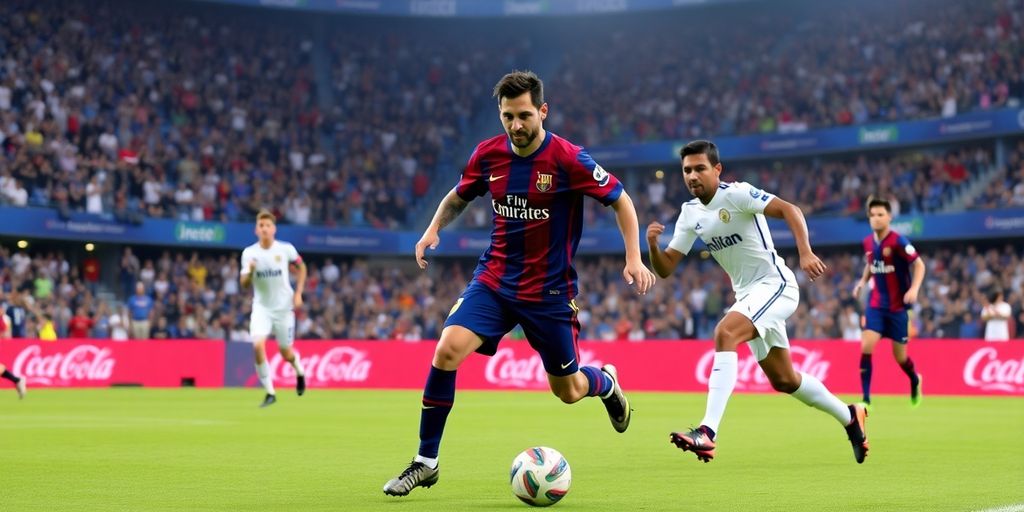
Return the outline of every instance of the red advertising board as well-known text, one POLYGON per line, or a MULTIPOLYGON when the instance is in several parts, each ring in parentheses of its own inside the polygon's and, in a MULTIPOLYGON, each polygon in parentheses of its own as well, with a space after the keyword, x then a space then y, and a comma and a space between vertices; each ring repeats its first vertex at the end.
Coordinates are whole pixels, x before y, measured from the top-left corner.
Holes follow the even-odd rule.
POLYGON ((44 342, 32 340, 5 340, 0 343, 0 361, 18 375, 26 378, 29 387, 100 387, 114 385, 137 385, 159 387, 175 387, 183 385, 183 379, 190 379, 197 387, 221 387, 224 383, 224 343, 219 341, 195 340, 163 340, 120 342, 95 340, 62 340, 54 342, 44 342))
MULTIPOLYGON (((310 387, 422 389, 434 349, 433 342, 301 341, 296 344, 307 371, 307 382, 310 387)), ((953 395, 997 395, 1024 396, 1024 342, 992 343, 975 340, 913 340, 909 350, 923 378, 925 393, 953 395)), ((712 343, 705 341, 648 341, 640 343, 620 342, 613 343, 585 342, 580 344, 579 362, 585 365, 616 364, 624 388, 628 391, 705 391, 714 351, 712 343)), ((458 371, 458 389, 547 389, 547 378, 540 359, 527 343, 506 341, 501 344, 496 355, 489 358, 474 353, 458 371)), ((797 370, 817 376, 835 393, 860 394, 859 343, 836 341, 802 341, 793 343, 791 354, 797 370)), ((893 360, 886 343, 881 343, 875 355, 873 393, 908 393, 908 380, 893 360)), ((741 346, 737 392, 772 392, 771 386, 747 349, 741 346)), ((294 384, 294 371, 268 343, 270 365, 278 385, 286 386, 294 384)), ((228 360, 229 373, 233 364, 245 366, 247 377, 236 381, 248 385, 256 385, 250 352, 240 352, 249 358, 235 362, 228 360)))

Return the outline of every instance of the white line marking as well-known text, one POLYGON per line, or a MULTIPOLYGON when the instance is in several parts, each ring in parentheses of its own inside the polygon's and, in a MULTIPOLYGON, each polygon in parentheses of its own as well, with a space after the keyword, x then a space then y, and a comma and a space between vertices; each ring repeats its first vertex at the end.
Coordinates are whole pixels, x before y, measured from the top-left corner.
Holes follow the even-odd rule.
POLYGON ((975 512, 1024 512, 1024 502, 1019 504, 1013 504, 1000 507, 983 509, 976 510, 975 512))

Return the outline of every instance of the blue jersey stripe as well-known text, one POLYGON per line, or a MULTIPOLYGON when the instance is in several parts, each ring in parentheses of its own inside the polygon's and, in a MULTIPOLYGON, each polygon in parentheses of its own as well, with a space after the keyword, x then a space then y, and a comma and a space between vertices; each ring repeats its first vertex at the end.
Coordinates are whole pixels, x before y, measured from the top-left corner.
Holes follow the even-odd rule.
POLYGON ((758 320, 767 310, 783 293, 785 289, 785 282, 779 288, 775 294, 756 312, 752 318, 752 322, 758 320))
MULTIPOLYGON (((556 290, 559 296, 569 299, 575 295, 570 292, 570 285, 575 284, 576 274, 568 253, 568 244, 555 242, 569 240, 571 226, 569 225, 574 210, 580 215, 577 209, 581 206, 579 198, 574 201, 557 201, 552 204, 551 215, 549 222, 552 244, 546 256, 548 273, 545 277, 545 288, 542 292, 543 295, 552 295, 549 290, 556 290)), ((558 191, 569 189, 570 177, 566 169, 559 166, 555 179, 558 187, 558 191)))
MULTIPOLYGON (((513 288, 502 291, 513 297, 518 292, 519 284, 525 271, 524 265, 526 257, 525 252, 525 234, 528 220, 506 218, 507 228, 505 237, 507 248, 505 272, 502 278, 503 283, 510 283, 513 288)), ((508 191, 527 190, 532 173, 534 162, 533 158, 522 158, 512 157, 508 179, 510 180, 508 191)))
MULTIPOLYGON (((764 250, 772 252, 772 257, 773 265, 776 269, 781 279, 786 283, 785 277, 781 270, 778 266, 776 261, 774 251, 770 251, 767 245, 766 238, 764 234, 760 225, 761 217, 755 216, 754 223, 757 228, 759 236, 762 242, 764 250)), ((766 225, 765 229, 768 229, 766 225)))

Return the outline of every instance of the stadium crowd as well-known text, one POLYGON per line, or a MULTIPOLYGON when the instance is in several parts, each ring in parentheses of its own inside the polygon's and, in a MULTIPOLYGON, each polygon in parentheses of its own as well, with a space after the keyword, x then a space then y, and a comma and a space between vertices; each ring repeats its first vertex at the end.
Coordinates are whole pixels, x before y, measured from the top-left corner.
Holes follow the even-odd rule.
POLYGON ((691 11, 652 14, 641 24, 623 24, 615 17, 596 29, 589 21, 578 23, 577 30, 586 36, 572 38, 550 83, 553 105, 549 125, 556 131, 586 146, 656 140, 682 140, 728 134, 791 133, 826 127, 956 115, 975 110, 1019 105, 1024 98, 1024 3, 1020 0, 988 0, 981 2, 942 0, 926 2, 874 1, 838 5, 822 2, 801 4, 799 13, 771 4, 743 6, 743 22, 727 9, 702 11, 699 31, 677 30, 693 16, 691 11))
MULTIPOLYGON (((131 222, 145 216, 200 220, 249 220, 261 206, 271 204, 284 223, 403 228, 434 180, 455 182, 454 158, 475 115, 493 107, 489 87, 502 72, 526 62, 531 43, 497 37, 489 30, 402 30, 402 36, 338 19, 347 29, 320 34, 281 15, 273 24, 242 11, 198 7, 141 6, 122 0, 80 3, 63 0, 13 0, 0 4, 0 53, 0 204, 47 206, 107 215, 131 222)), ((837 16, 832 7, 812 6, 809 18, 794 31, 792 13, 772 8, 740 25, 725 12, 707 15, 718 36, 698 40, 686 31, 619 29, 561 41, 567 51, 549 84, 552 111, 547 127, 584 145, 808 128, 942 115, 1015 104, 1023 95, 1024 57, 1021 53, 1022 0, 998 0, 973 6, 944 0, 942 9, 914 2, 894 10, 880 3, 855 7, 886 10, 885 16, 837 16), (683 61, 679 49, 699 43, 706 50, 683 61), (838 62, 859 72, 838 73, 838 62), (607 74, 611 62, 626 69, 607 74), (777 74, 779 61, 793 70, 777 74)), ((854 205, 834 203, 827 192, 846 189, 871 177, 864 162, 798 163, 777 174, 772 167, 742 169, 784 192, 790 179, 795 197, 812 213, 840 213, 854 205), (831 183, 805 187, 806 173, 825 174, 831 183)), ((932 180, 937 167, 978 162, 974 154, 882 160, 904 179, 886 183, 907 210, 933 211, 959 178, 932 180)), ((689 15, 685 10, 655 16, 665 24, 689 15)))
POLYGON ((454 44, 456 33, 438 52, 436 34, 409 35, 399 41, 370 25, 332 34, 325 44, 331 49, 324 68, 328 80, 316 80, 314 37, 295 23, 269 21, 243 12, 164 5, 141 6, 118 0, 85 4, 63 0, 14 0, 0 4, 0 56, 0 203, 22 206, 52 206, 62 210, 111 215, 128 222, 144 216, 199 220, 249 220, 265 204, 277 205, 274 212, 287 223, 390 227, 407 224, 406 207, 427 192, 431 175, 465 128, 474 109, 468 98, 489 98, 477 76, 500 76, 523 48, 513 42, 478 37, 470 47, 454 44), (327 83, 330 108, 324 110, 317 84, 327 83))
MULTIPOLYGON (((861 216, 868 196, 891 198, 895 215, 936 212, 979 176, 993 166, 992 150, 979 146, 939 152, 913 151, 890 156, 862 155, 851 157, 829 157, 754 164, 743 162, 732 164, 724 161, 723 181, 745 181, 796 204, 809 216, 861 216)), ((657 220, 667 225, 674 224, 681 204, 692 199, 683 181, 678 165, 672 165, 663 170, 627 169, 615 172, 634 201, 641 224, 657 220)), ((469 228, 490 228, 492 212, 488 201, 474 201, 463 215, 462 226, 469 228)), ((584 201, 584 220, 586 227, 615 227, 614 215, 595 201, 584 201)), ((1004 183, 1000 182, 992 187, 1001 194, 999 198, 974 205, 978 207, 999 207, 1002 195, 1014 188, 1004 189, 1004 183)), ((1024 171, 1020 157, 1024 154, 1024 144, 1008 161, 1017 176, 1024 171)))
POLYGON ((975 198, 966 206, 972 209, 991 209, 1011 207, 1024 207, 1024 139, 1017 139, 1014 145, 1007 153, 1007 162, 1005 168, 1000 169, 997 176, 979 196, 975 198))
MULTIPOLYGON (((198 338, 246 340, 252 291, 239 289, 237 254, 206 255, 164 252, 140 258, 127 248, 121 258, 119 275, 101 278, 97 259, 86 257, 72 265, 63 254, 0 250, 0 301, 16 337, 67 338, 198 338), (98 300, 97 290, 116 288, 118 300, 98 300)), ((297 313, 296 335, 303 339, 437 339, 449 309, 470 278, 474 264, 469 260, 438 260, 424 273, 408 263, 392 260, 336 259, 307 256, 309 268, 304 307, 297 313)), ((689 256, 674 277, 660 281, 648 296, 638 297, 621 282, 621 257, 578 257, 582 340, 707 339, 733 298, 728 278, 706 254, 689 256)), ((1024 250, 1009 244, 1002 248, 919 248, 929 268, 919 304, 914 308, 913 325, 917 337, 980 338, 984 330, 979 316, 993 290, 1003 290, 1013 312, 1012 332, 1024 334, 1024 250)), ((863 302, 850 294, 864 267, 859 249, 840 252, 829 249, 822 252, 830 270, 826 278, 810 284, 798 270, 802 302, 788 324, 793 338, 858 339, 863 302)), ((798 268, 793 255, 787 255, 791 268, 798 268)))

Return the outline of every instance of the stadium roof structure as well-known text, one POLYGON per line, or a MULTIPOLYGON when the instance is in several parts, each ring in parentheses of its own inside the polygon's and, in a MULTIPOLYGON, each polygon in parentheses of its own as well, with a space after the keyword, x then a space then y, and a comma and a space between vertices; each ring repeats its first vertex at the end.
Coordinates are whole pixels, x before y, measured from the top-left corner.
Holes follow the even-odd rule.
POLYGON ((373 15, 442 18, 516 17, 529 16, 573 16, 648 11, 755 1, 751 0, 201 0, 207 2, 245 6, 307 11, 329 12, 339 14, 373 15))

